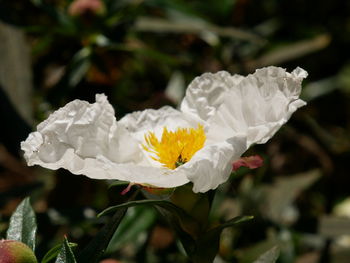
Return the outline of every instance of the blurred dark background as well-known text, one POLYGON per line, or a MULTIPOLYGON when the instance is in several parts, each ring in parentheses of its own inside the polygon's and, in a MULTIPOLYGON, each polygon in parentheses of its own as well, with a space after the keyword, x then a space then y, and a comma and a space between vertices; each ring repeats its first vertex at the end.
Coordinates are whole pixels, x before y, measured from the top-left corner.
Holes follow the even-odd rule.
MULTIPOLYGON (((50 0, 12 1, 0 0, 0 233, 4 236, 9 217, 20 200, 29 194, 38 217, 39 229, 39 242, 37 252, 39 258, 50 248, 61 241, 64 234, 83 247, 96 233, 104 222, 104 218, 96 219, 95 215, 109 205, 122 201, 119 188, 108 189, 106 183, 70 174, 65 170, 51 171, 38 167, 28 168, 23 160, 19 145, 35 127, 54 110, 77 98, 93 102, 96 93, 105 93, 115 107, 117 119, 132 111, 178 104, 191 80, 202 73, 223 70, 243 75, 251 73, 257 68, 271 65, 280 66, 291 71, 298 65, 308 71, 309 76, 304 83, 302 98, 308 102, 307 106, 299 110, 279 133, 265 145, 254 146, 247 154, 260 154, 265 160, 264 166, 256 170, 240 169, 231 180, 219 188, 211 220, 220 220, 240 214, 254 214, 256 219, 238 229, 229 229, 223 232, 218 262, 252 262, 260 253, 277 244, 282 248, 279 262, 317 263, 322 262, 346 263, 350 261, 350 176, 346 166, 350 163, 350 55, 350 1, 298 1, 208 0, 50 0)), ((187 262, 173 232, 152 208, 138 208, 129 210, 104 256, 127 262, 187 262)))

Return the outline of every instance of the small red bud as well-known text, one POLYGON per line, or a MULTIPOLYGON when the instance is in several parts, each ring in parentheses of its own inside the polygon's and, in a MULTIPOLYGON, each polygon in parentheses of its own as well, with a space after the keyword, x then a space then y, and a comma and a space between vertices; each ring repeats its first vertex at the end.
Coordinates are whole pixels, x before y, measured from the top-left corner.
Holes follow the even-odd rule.
POLYGON ((74 0, 70 5, 68 9, 68 13, 73 16, 78 16, 86 14, 98 15, 102 15, 105 11, 105 7, 103 1, 99 0, 74 0))
POLYGON ((28 246, 23 243, 19 241, 11 240, 0 240, 0 263, 37 263, 37 260, 33 252, 28 246))
POLYGON ((242 157, 233 163, 232 167, 234 172, 238 170, 241 167, 247 167, 251 169, 255 169, 261 167, 263 164, 263 160, 261 156, 257 155, 252 155, 254 156, 242 157))

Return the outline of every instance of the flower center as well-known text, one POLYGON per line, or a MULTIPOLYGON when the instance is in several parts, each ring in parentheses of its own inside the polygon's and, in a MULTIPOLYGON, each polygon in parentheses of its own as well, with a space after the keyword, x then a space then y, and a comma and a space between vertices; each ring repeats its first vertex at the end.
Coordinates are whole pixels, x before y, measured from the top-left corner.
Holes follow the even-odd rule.
POLYGON ((148 152, 152 154, 151 158, 163 164, 164 167, 171 169, 175 169, 180 166, 189 161, 196 152, 203 147, 206 139, 204 129, 202 125, 198 125, 198 128, 179 128, 174 131, 170 131, 165 127, 163 128, 163 132, 160 140, 156 137, 154 132, 149 132, 144 136, 146 144, 142 144, 143 149, 148 152))

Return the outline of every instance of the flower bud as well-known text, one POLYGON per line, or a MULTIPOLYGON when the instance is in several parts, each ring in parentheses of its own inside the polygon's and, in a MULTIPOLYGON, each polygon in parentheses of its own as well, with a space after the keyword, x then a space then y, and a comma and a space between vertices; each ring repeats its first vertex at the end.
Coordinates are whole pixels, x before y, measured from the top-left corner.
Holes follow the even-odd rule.
POLYGON ((68 9, 68 13, 73 16, 77 16, 89 14, 92 15, 100 15, 104 14, 105 10, 105 7, 103 1, 99 0, 74 0, 70 5, 68 9))
POLYGON ((0 263, 37 263, 37 260, 32 250, 25 244, 19 241, 11 240, 0 240, 0 263))

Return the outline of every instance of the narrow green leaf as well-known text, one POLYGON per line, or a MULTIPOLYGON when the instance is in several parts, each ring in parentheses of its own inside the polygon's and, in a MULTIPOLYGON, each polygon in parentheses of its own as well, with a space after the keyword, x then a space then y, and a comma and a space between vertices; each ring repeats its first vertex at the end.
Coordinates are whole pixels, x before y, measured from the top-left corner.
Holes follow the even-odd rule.
POLYGON ((170 202, 165 200, 140 200, 138 201, 133 201, 110 207, 101 212, 98 216, 100 217, 101 216, 115 211, 119 209, 143 205, 148 205, 161 207, 177 217, 180 225, 181 225, 182 229, 186 231, 188 233, 194 236, 198 233, 199 230, 199 226, 197 222, 185 211, 181 208, 170 202))
POLYGON ((207 221, 211 205, 210 195, 214 192, 209 190, 206 194, 200 193, 194 193, 192 189, 194 185, 188 184, 183 186, 176 188, 173 193, 170 197, 171 202, 185 211, 199 223, 200 223, 202 228, 207 226, 207 221))
POLYGON ((195 248, 191 255, 190 253, 189 255, 193 262, 197 263, 212 263, 217 254, 218 254, 220 241, 220 236, 222 231, 210 231, 206 233, 196 241, 195 248))
POLYGON ((161 206, 159 207, 167 208, 167 210, 171 210, 179 214, 186 213, 184 210, 178 207, 172 203, 168 201, 164 200, 141 200, 137 201, 133 201, 114 206, 108 208, 98 214, 98 217, 111 213, 118 210, 122 208, 126 208, 130 207, 146 205, 161 206))
POLYGON ((251 220, 255 217, 253 216, 237 216, 239 217, 235 217, 225 222, 217 227, 216 228, 223 230, 225 228, 230 227, 243 222, 251 220))
POLYGON ((74 87, 84 78, 91 64, 90 58, 92 50, 88 47, 84 47, 74 55, 69 68, 70 70, 68 80, 69 86, 74 87))
POLYGON ((259 258, 252 263, 275 263, 277 260, 279 256, 280 252, 279 248, 276 246, 259 256, 259 258))
POLYGON ((20 241, 27 245, 34 251, 35 249, 35 239, 37 228, 36 219, 35 214, 30 204, 29 197, 27 197, 20 203, 11 217, 9 227, 7 233, 6 239, 20 241))
POLYGON ((254 217, 250 216, 238 216, 216 227, 211 229, 205 233, 196 240, 196 247, 192 255, 189 255, 194 262, 208 263, 212 263, 219 250, 220 236, 224 228, 230 227, 248 220, 250 220, 254 217))
MULTIPOLYGON (((60 252, 62 248, 63 244, 58 244, 49 250, 45 255, 41 261, 41 263, 47 263, 56 258, 60 252)), ((70 248, 74 248, 78 245, 75 243, 68 243, 68 244, 70 248)))
POLYGON ((167 222, 171 225, 172 229, 176 232, 177 236, 181 242, 183 247, 183 248, 187 254, 188 255, 192 255, 196 248, 195 237, 190 233, 184 229, 183 228, 179 223, 179 219, 170 212, 160 207, 156 207, 158 211, 167 222))
POLYGON ((133 209, 129 209, 122 221, 117 230, 114 234, 106 250, 107 253, 111 253, 115 251, 124 245, 129 242, 135 242, 135 241, 139 235, 149 229, 154 223, 157 218, 157 213, 154 209, 150 209, 147 207, 136 207, 133 209))
POLYGON ((55 263, 75 263, 77 262, 66 237, 64 237, 64 240, 60 251, 56 259, 55 263))
POLYGON ((91 263, 95 263, 99 261, 99 259, 106 249, 113 235, 117 229, 120 223, 124 216, 127 209, 124 208, 117 211, 113 216, 99 232, 89 244, 79 253, 78 258, 78 262, 91 263))

